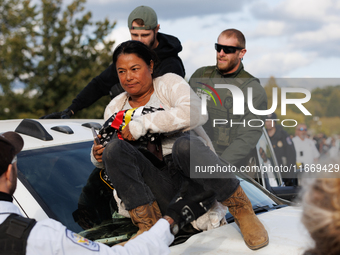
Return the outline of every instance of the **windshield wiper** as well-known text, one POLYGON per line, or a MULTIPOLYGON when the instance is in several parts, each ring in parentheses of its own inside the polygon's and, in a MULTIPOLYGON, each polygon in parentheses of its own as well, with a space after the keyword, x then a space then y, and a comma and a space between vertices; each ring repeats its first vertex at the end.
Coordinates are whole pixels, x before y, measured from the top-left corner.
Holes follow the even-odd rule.
POLYGON ((270 211, 275 209, 279 209, 287 206, 289 205, 283 204, 281 205, 275 205, 271 207, 270 207, 267 205, 263 206, 255 205, 254 204, 253 209, 256 215, 256 213, 257 213, 270 211))

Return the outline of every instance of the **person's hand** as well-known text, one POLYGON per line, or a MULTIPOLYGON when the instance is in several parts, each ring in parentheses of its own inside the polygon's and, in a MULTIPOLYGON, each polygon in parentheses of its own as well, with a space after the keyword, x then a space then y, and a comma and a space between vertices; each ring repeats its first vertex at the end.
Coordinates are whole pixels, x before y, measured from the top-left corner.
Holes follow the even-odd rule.
POLYGON ((171 232, 175 235, 177 234, 179 230, 189 223, 195 220, 208 211, 215 201, 215 193, 211 191, 204 191, 198 194, 190 195, 192 194, 190 190, 192 188, 189 182, 184 182, 181 189, 181 193, 174 203, 170 204, 164 217, 168 221, 170 225, 171 232))
POLYGON ((61 112, 57 112, 53 113, 40 117, 40 119, 68 119, 74 115, 73 111, 69 109, 65 109, 65 110, 61 112))
POLYGON ((91 208, 85 207, 87 206, 78 205, 78 209, 72 213, 72 215, 74 219, 74 221, 78 223, 78 225, 84 229, 85 230, 93 228, 95 224, 94 223, 92 219, 94 218, 91 208))
MULTIPOLYGON (((103 145, 99 144, 98 145, 94 139, 94 145, 92 149, 92 151, 93 155, 98 162, 102 162, 102 156, 104 149, 103 145)), ((101 135, 98 135, 98 138, 101 138, 101 135)))
POLYGON ((135 141, 135 139, 130 132, 129 128, 129 124, 127 125, 126 125, 124 129, 121 132, 122 137, 124 140, 135 141))

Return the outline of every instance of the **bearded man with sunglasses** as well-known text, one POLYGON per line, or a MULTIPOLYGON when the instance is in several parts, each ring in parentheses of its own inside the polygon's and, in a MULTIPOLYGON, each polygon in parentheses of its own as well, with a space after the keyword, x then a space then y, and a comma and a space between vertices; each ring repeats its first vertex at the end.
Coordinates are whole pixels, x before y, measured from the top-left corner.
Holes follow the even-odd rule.
MULTIPOLYGON (((209 120, 203 126, 212 142, 215 150, 222 160, 230 163, 238 167, 247 165, 251 156, 257 153, 255 149, 258 141, 262 134, 263 119, 251 112, 247 104, 244 104, 244 115, 233 114, 233 104, 234 96, 239 100, 244 95, 245 102, 247 101, 248 87, 253 89, 253 106, 258 110, 267 110, 267 95, 257 79, 244 70, 243 65, 241 61, 246 52, 245 45, 245 39, 242 33, 235 29, 229 29, 222 32, 218 37, 218 41, 215 45, 217 62, 215 66, 208 66, 200 68, 192 75, 189 82, 194 91, 202 97, 201 107, 206 104, 209 120), (215 84, 226 84, 235 86, 242 91, 242 95, 233 95, 229 89, 215 87, 215 84), (221 124, 216 124, 216 118, 221 124)), ((216 200, 228 207, 241 231, 246 245, 251 249, 255 250, 266 246, 269 242, 267 231, 254 212, 251 203, 239 185, 234 193, 225 200, 220 197, 216 200)), ((190 149, 190 154, 185 158, 190 158, 190 164, 182 164, 179 168, 189 177, 187 169, 190 169, 190 176, 195 182, 202 181, 204 190, 212 189, 216 194, 219 186, 230 189, 234 184, 233 178, 237 178, 230 172, 221 172, 213 178, 198 177, 195 169, 199 166, 206 165, 216 154, 206 152, 205 147, 196 142, 194 137, 190 137, 190 145, 176 146, 183 141, 183 136, 176 141, 174 151, 179 151, 178 147, 190 149)), ((215 164, 220 166, 224 164, 218 159, 215 164)), ((207 167, 216 165, 210 162, 207 167)))
POLYGON ((204 126, 205 129, 213 143, 215 149, 217 153, 221 158, 238 167, 247 165, 249 160, 255 152, 255 147, 262 133, 263 120, 263 116, 256 115, 250 112, 247 101, 248 93, 248 88, 252 88, 252 102, 255 109, 260 110, 267 110, 267 96, 258 79, 254 77, 244 70, 242 60, 246 52, 244 35, 239 30, 233 29, 226 29, 218 36, 218 41, 215 45, 216 53, 216 66, 207 66, 199 68, 190 78, 190 84, 197 94, 208 93, 207 108, 209 116, 209 120, 204 126), (244 115, 239 115, 233 114, 233 95, 229 89, 215 89, 216 93, 209 88, 215 88, 215 84, 228 84, 235 85, 243 91, 245 106, 244 115), (214 119, 224 120, 224 125, 215 125, 214 119), (215 96, 220 98, 220 104, 215 102, 215 96), (209 93, 209 89, 213 92, 209 93))

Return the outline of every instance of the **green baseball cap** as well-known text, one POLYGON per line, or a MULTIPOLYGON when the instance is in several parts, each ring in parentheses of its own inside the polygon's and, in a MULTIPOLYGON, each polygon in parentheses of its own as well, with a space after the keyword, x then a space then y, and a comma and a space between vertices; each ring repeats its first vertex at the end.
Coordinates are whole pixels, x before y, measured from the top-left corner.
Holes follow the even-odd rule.
POLYGON ((157 27, 158 24, 156 12, 151 8, 147 6, 140 6, 136 8, 135 8, 130 14, 128 18, 128 26, 131 31, 133 29, 138 30, 151 30, 157 27), (144 21, 144 26, 142 27, 134 27, 132 26, 132 22, 137 19, 140 19, 144 21))

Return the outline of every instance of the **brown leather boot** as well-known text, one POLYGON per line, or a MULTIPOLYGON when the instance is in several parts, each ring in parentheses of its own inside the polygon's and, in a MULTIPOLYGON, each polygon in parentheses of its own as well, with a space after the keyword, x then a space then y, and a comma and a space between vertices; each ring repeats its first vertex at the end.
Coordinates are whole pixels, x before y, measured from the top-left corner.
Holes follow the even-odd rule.
POLYGON ((232 196, 221 203, 228 207, 229 211, 233 216, 237 225, 239 226, 245 242, 248 247, 253 250, 259 249, 265 246, 269 243, 269 238, 267 232, 262 224, 255 214, 252 208, 252 204, 244 192, 240 185, 232 195, 232 196))
MULTIPOLYGON (((144 232, 150 229, 162 216, 161 212, 156 201, 155 201, 151 204, 146 204, 133 209, 129 211, 133 224, 140 228, 139 229, 138 232, 133 237, 129 239, 129 241, 133 239, 144 232)), ((124 246, 126 242, 125 242, 118 244, 124 246)))

